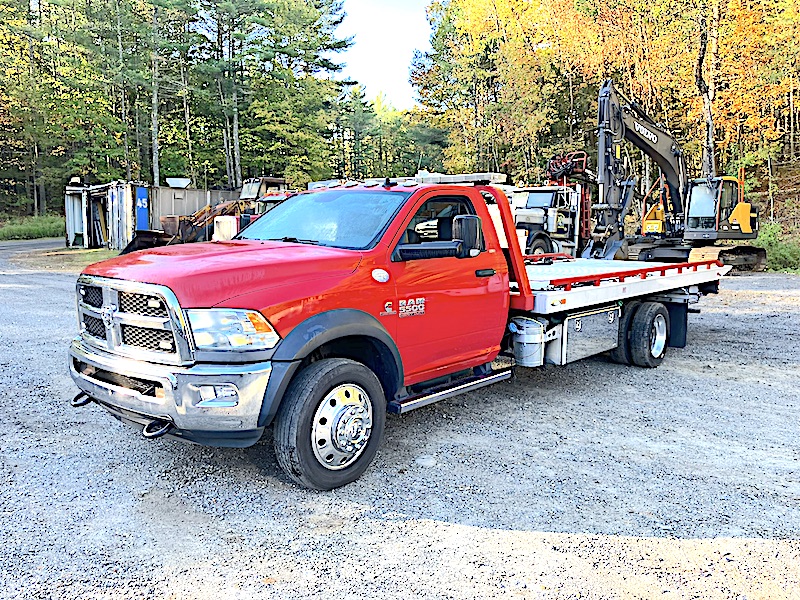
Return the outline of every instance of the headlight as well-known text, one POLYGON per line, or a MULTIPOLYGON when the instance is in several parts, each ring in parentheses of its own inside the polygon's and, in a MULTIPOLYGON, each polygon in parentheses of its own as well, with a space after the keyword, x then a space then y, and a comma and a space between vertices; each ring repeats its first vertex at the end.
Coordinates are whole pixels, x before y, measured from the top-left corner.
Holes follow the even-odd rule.
POLYGON ((266 319, 258 311, 228 309, 199 309, 186 311, 191 328, 196 349, 217 351, 224 350, 242 351, 272 349, 281 339, 266 319))

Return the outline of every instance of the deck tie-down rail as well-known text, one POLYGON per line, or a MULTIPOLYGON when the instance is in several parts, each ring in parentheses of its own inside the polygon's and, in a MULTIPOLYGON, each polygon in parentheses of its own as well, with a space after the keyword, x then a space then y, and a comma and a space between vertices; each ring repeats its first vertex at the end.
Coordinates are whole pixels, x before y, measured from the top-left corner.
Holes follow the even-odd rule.
POLYGON ((550 280, 549 285, 553 287, 561 287, 566 291, 570 291, 575 284, 590 284, 598 287, 602 281, 609 281, 624 282, 627 278, 638 277, 645 280, 651 274, 657 274, 664 277, 668 271, 677 270, 678 274, 688 271, 696 272, 702 267, 710 270, 713 266, 720 267, 725 266, 718 259, 691 263, 678 263, 633 270, 611 272, 573 277, 567 277, 550 280))

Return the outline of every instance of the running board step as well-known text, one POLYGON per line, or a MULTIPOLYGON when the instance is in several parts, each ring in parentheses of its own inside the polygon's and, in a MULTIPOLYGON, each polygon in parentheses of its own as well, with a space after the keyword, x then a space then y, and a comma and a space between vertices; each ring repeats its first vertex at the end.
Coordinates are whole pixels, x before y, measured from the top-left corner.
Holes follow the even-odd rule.
POLYGON ((398 400, 391 401, 387 407, 388 412, 396 414, 403 414, 412 410, 467 392, 475 390, 512 377, 512 370, 508 368, 483 376, 476 376, 459 380, 449 387, 430 393, 425 393, 415 396, 411 396, 398 400))

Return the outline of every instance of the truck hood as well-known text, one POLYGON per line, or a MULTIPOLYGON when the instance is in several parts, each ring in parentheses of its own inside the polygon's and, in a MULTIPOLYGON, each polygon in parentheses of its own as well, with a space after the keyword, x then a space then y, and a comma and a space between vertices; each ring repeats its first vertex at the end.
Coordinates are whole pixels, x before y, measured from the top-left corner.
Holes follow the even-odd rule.
POLYGON ((84 274, 167 286, 173 291, 184 308, 210 307, 240 294, 266 288, 329 277, 343 277, 355 271, 361 259, 361 252, 306 244, 247 240, 183 244, 135 252, 91 265, 84 270, 84 274))

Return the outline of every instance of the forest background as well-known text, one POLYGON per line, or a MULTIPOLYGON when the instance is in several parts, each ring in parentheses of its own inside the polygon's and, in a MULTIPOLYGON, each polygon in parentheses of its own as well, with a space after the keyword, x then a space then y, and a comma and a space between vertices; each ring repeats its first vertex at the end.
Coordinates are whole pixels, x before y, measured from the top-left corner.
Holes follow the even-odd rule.
MULTIPOLYGON (((800 233, 800 131, 798 39, 800 12, 795 0, 433 0, 428 8, 432 50, 417 54, 409 71, 420 104, 412 110, 396 111, 384 97, 368 100, 356 82, 335 80, 341 66, 337 56, 354 42, 336 34, 345 12, 338 0, 0 0, 0 213, 24 215, 63 211, 63 187, 74 175, 91 184, 121 178, 159 184, 168 176, 189 176, 197 188, 238 187, 244 178, 260 175, 285 176, 295 188, 318 179, 409 175, 421 168, 446 172, 497 171, 507 173, 513 182, 538 183, 550 156, 577 148, 594 154, 598 86, 607 78, 677 136, 687 156, 691 174, 701 174, 703 150, 711 148, 718 173, 735 174, 739 166, 746 167, 748 186, 765 215, 781 223, 788 234, 800 233)), ((643 190, 659 173, 631 146, 627 157, 631 171, 643 176, 643 190)))

